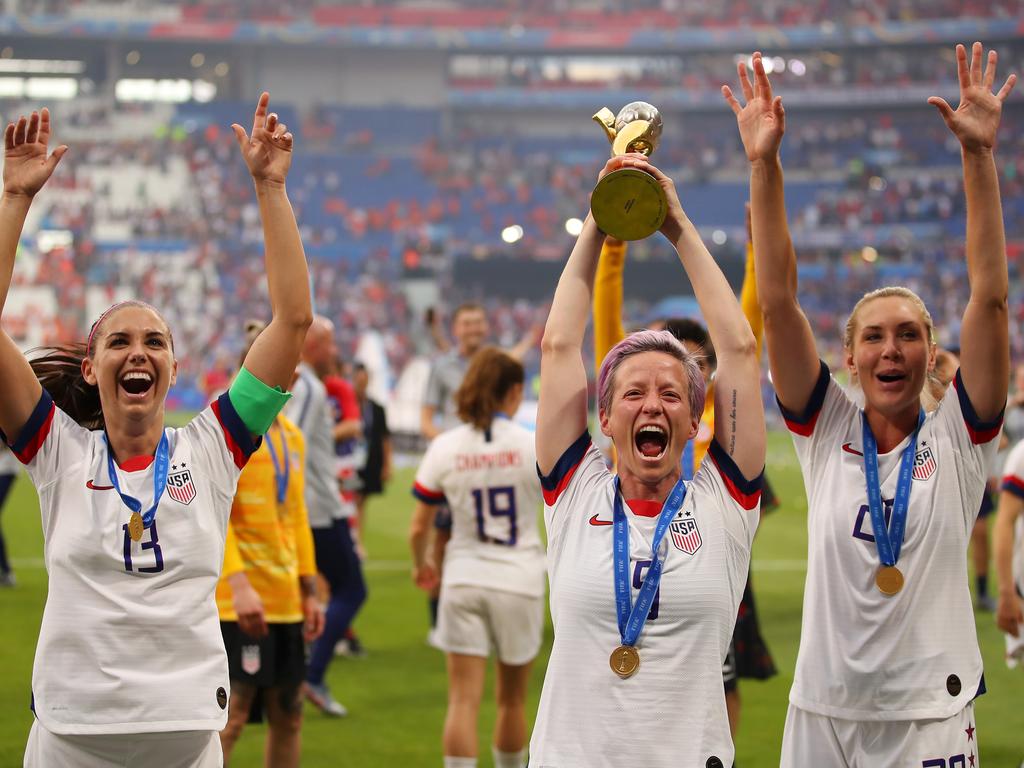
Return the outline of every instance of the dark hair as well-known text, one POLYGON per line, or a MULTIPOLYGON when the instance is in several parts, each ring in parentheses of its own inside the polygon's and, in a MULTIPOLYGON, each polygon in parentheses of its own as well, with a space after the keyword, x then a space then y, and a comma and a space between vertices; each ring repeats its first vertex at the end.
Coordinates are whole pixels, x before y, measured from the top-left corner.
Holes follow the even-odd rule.
POLYGON ((690 318, 673 318, 665 320, 664 328, 677 339, 682 342, 689 342, 697 346, 702 353, 710 369, 713 370, 717 368, 717 357, 709 335, 705 327, 697 321, 690 318))
MULTIPOLYGON (((29 351, 29 363, 40 384, 50 395, 56 405, 82 427, 92 430, 104 428, 104 421, 98 387, 87 383, 82 374, 82 364, 85 358, 94 355, 93 339, 101 324, 115 311, 128 306, 144 307, 154 312, 166 326, 166 322, 156 309, 143 301, 129 300, 110 306, 92 325, 87 342, 76 342, 39 348, 29 351)), ((172 353, 173 349, 173 338, 168 330, 172 353)))
POLYGON ((513 386, 524 383, 525 378, 524 369, 521 363, 506 353, 494 347, 484 347, 473 355, 461 385, 455 394, 458 416, 464 421, 481 430, 488 430, 497 411, 513 386))
POLYGON ((30 366, 42 386, 51 396, 58 407, 84 428, 92 430, 103 428, 104 423, 98 388, 87 383, 82 375, 81 367, 86 355, 87 346, 85 342, 76 342, 67 344, 40 348, 30 351, 30 366))

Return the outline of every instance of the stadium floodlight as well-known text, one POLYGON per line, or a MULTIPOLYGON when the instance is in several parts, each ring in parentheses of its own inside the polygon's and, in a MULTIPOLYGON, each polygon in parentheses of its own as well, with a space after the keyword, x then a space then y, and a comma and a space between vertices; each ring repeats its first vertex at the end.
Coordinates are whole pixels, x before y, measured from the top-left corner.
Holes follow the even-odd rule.
POLYGON ((190 60, 191 66, 194 68, 201 68, 205 63, 205 56, 202 52, 197 52, 193 54, 190 60))
POLYGON ((86 68, 85 62, 80 60, 18 59, 5 57, 0 59, 0 72, 9 73, 38 74, 82 74, 86 68))
POLYGON ((512 245, 522 239, 524 232, 523 228, 519 225, 511 225, 504 228, 501 233, 501 237, 504 242, 512 245))
POLYGON ((568 219, 567 219, 564 226, 567 233, 572 236, 577 236, 582 232, 583 226, 583 220, 573 217, 568 219))
POLYGON ((42 253, 47 253, 57 248, 66 248, 72 246, 74 237, 72 232, 67 230, 40 230, 36 237, 36 242, 38 250, 42 253))
POLYGON ((217 91, 217 86, 211 82, 203 80, 195 80, 192 84, 192 96, 195 101, 203 103, 210 102, 216 97, 217 91))
POLYGON ((192 98, 193 87, 190 80, 180 79, 121 78, 115 85, 115 96, 118 101, 127 102, 154 102, 177 103, 185 102, 192 98))
POLYGON ((219 77, 226 77, 230 71, 230 67, 229 63, 225 61, 221 61, 215 66, 214 71, 215 75, 219 77))
POLYGON ((717 229, 713 231, 711 238, 713 242, 717 245, 724 245, 727 241, 727 233, 723 230, 717 229))
POLYGON ((26 79, 25 92, 26 98, 43 100, 52 99, 71 99, 78 95, 78 82, 73 78, 46 78, 34 77, 26 79))
POLYGON ((138 64, 141 59, 141 53, 137 50, 132 50, 127 53, 125 59, 126 63, 131 66, 138 64))
POLYGON ((789 61, 789 71, 796 76, 802 76, 806 74, 806 65, 801 59, 793 59, 789 61))
POLYGON ((868 263, 873 263, 877 261, 879 255, 877 250, 871 246, 865 246, 861 252, 861 258, 868 263))

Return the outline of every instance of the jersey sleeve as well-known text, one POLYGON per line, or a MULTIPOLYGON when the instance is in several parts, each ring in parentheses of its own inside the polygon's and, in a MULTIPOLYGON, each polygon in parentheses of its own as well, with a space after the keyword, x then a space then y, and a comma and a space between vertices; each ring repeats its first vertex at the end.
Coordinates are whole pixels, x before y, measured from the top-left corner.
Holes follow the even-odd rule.
POLYGON ((1010 451, 1005 464, 1000 488, 1005 492, 1024 500, 1024 440, 1016 444, 1010 451))
POLYGON ((251 456, 258 448, 263 439, 251 436, 232 404, 229 393, 224 393, 182 429, 202 463, 202 470, 208 474, 211 484, 229 498, 234 498, 238 477, 251 456))
MULTIPOLYGON (((86 457, 92 437, 90 431, 81 426, 55 405, 49 393, 44 388, 35 407, 13 443, 8 443, 12 453, 25 468, 38 490, 58 479, 59 474, 86 457)), ((6 443, 8 438, 0 433, 6 443)))
POLYGON ((727 532, 738 544, 749 550, 760 518, 760 503, 763 480, 763 472, 751 480, 746 479, 730 455, 713 439, 708 447, 707 460, 703 462, 698 473, 710 475, 709 480, 695 478, 699 488, 714 495, 719 507, 725 510, 724 524, 727 532))
POLYGON ((593 331, 595 350, 594 366, 599 369, 605 357, 612 347, 626 336, 622 321, 623 284, 624 266, 627 248, 626 243, 610 244, 606 239, 601 252, 595 279, 593 297, 593 331))
POLYGON ((442 486, 445 463, 444 458, 446 454, 447 433, 443 433, 430 444, 421 462, 416 474, 412 492, 417 499, 427 504, 435 505, 447 503, 442 486))
POLYGON ((980 420, 967 393, 958 368, 953 380, 953 387, 940 402, 935 417, 944 422, 960 461, 964 463, 964 469, 972 473, 977 473, 987 480, 989 468, 994 460, 997 451, 1004 411, 991 421, 987 422, 980 420))
POLYGON ((610 479, 611 475, 599 450, 593 443, 589 432, 584 432, 562 455, 549 475, 544 475, 538 470, 545 508, 545 520, 550 536, 553 540, 572 514, 593 514, 602 510, 592 508, 597 500, 605 498, 601 495, 602 485, 610 479))
POLYGON ((836 433, 858 409, 831 375, 828 366, 821 360, 818 378, 804 413, 795 413, 788 410, 777 400, 781 412, 787 427, 793 437, 795 449, 806 477, 812 471, 817 458, 828 453, 822 447, 835 438, 836 433))

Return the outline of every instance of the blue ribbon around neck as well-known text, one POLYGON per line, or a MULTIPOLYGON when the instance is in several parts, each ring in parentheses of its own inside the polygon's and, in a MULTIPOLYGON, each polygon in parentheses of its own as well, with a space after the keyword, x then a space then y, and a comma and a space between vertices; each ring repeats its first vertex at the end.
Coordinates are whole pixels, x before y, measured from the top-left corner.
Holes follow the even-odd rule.
POLYGON ((284 432, 279 423, 275 420, 280 438, 283 457, 279 458, 269 431, 265 434, 267 447, 271 457, 274 470, 277 504, 283 504, 286 498, 290 475, 290 457, 284 432))
POLYGON ((616 608, 621 644, 627 646, 635 646, 649 613, 655 595, 660 583, 664 563, 658 556, 659 547, 670 523, 683 504, 686 494, 686 484, 683 478, 679 479, 663 505, 652 541, 651 567, 639 590, 636 603, 631 606, 631 594, 629 574, 629 524, 623 508, 620 479, 616 476, 615 483, 614 521, 614 560, 616 608))
POLYGON ((691 439, 686 442, 681 458, 681 463, 682 479, 689 481, 693 479, 696 470, 695 461, 695 453, 694 440, 691 439))
POLYGON ((107 448, 107 464, 109 480, 125 505, 133 512, 141 514, 144 528, 150 528, 155 518, 156 511, 166 486, 170 461, 169 454, 169 445, 166 432, 163 432, 154 457, 153 468, 154 486, 153 505, 143 513, 141 501, 122 492, 120 488, 114 461, 108 438, 104 432, 104 438, 107 448))
POLYGON ((918 434, 925 418, 925 412, 920 410, 917 425, 910 437, 910 443, 902 452, 895 496, 892 508, 890 525, 886 526, 883 510, 879 476, 877 443, 869 425, 866 414, 862 413, 862 432, 864 469, 867 486, 868 503, 876 546, 882 565, 893 566, 897 563, 904 538, 918 434))

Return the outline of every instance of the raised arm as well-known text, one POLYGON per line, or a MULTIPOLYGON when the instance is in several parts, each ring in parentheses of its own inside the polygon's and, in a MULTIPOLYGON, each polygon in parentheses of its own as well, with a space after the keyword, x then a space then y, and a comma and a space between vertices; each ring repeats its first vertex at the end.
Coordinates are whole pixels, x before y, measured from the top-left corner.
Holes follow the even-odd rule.
POLYGON ((964 45, 956 47, 961 102, 955 111, 939 96, 927 100, 937 108, 949 128, 961 143, 967 212, 966 249, 970 295, 961 326, 961 374, 964 386, 978 417, 985 422, 996 418, 1005 406, 1009 382, 1008 283, 1006 246, 997 172, 993 154, 1003 105, 1017 79, 1012 73, 997 93, 992 91, 996 75, 997 53, 991 50, 982 73, 983 45, 977 41, 973 46, 970 67, 964 45))
POLYGON ((744 62, 738 65, 739 78, 746 104, 742 106, 728 86, 722 88, 723 95, 736 116, 742 142, 751 166, 750 194, 752 239, 756 268, 756 278, 773 383, 780 402, 789 411, 801 413, 806 409, 819 375, 820 365, 812 329, 797 300, 797 264, 786 217, 783 176, 779 150, 785 129, 785 116, 780 97, 774 97, 759 52, 753 56, 755 83, 751 84, 744 62))
MULTIPOLYGON (((561 456, 583 433, 587 425, 587 376, 583 359, 583 345, 586 327, 591 309, 596 269, 604 238, 589 214, 583 228, 564 268, 556 289, 541 343, 541 379, 538 406, 536 444, 538 465, 542 474, 549 474, 561 456)), ((636 166, 641 155, 626 155, 610 158, 600 175, 619 168, 636 166)))
POLYGON ((266 114, 270 94, 262 93, 256 109, 250 135, 238 123, 232 126, 244 159, 254 181, 265 240, 265 266, 272 312, 272 320, 253 343, 244 361, 245 368, 264 384, 286 390, 291 383, 306 333, 313 319, 308 269, 296 220, 286 192, 285 181, 292 159, 293 137, 284 124, 279 122, 276 113, 266 114))
MULTIPOLYGON (((12 279, 17 249, 28 212, 35 195, 50 177, 68 148, 63 144, 48 154, 48 145, 51 129, 49 111, 45 108, 6 126, 3 177, 3 192, 0 198, 0 321, 12 279)), ((12 444, 29 418, 40 397, 41 387, 26 359, 12 339, 0 328, 0 380, 3 384, 0 399, 0 428, 12 444)))
POLYGON ((683 210, 671 179, 645 161, 637 165, 655 177, 666 192, 668 212, 661 231, 674 246, 692 286, 718 359, 715 383, 715 440, 733 459, 745 478, 754 479, 760 475, 765 465, 766 433, 755 338, 729 283, 700 238, 696 229, 683 210))

